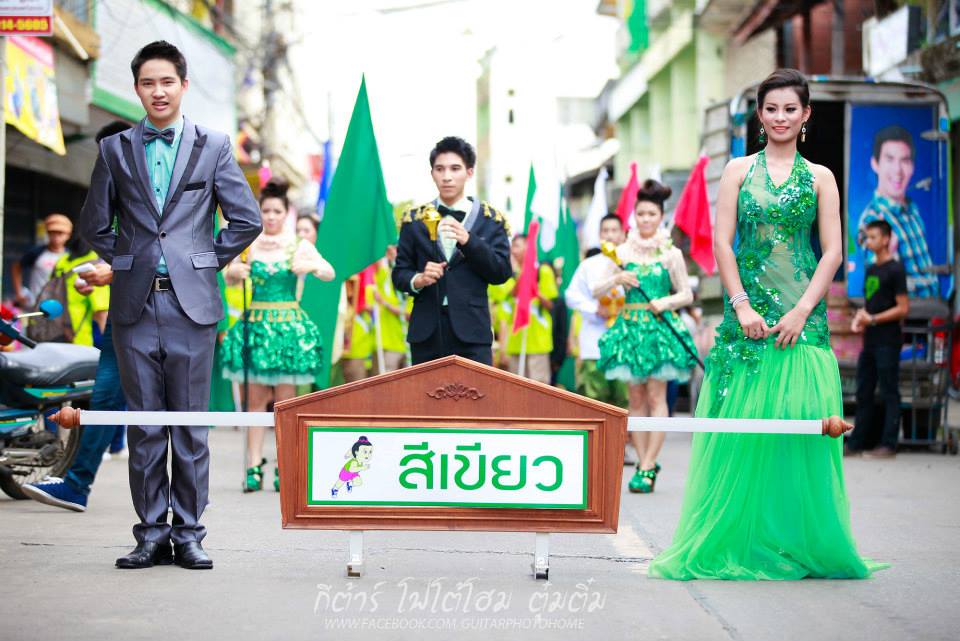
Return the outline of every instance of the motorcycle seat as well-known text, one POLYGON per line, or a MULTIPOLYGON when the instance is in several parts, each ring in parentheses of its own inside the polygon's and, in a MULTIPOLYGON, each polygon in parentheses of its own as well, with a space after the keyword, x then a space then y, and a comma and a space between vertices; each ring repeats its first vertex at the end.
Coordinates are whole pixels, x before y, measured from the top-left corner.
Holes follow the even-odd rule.
POLYGON ((64 386, 83 381, 89 381, 95 378, 99 357, 99 350, 93 347, 66 343, 47 342, 38 344, 36 348, 0 353, 0 378, 13 385, 35 387, 45 387, 64 386))

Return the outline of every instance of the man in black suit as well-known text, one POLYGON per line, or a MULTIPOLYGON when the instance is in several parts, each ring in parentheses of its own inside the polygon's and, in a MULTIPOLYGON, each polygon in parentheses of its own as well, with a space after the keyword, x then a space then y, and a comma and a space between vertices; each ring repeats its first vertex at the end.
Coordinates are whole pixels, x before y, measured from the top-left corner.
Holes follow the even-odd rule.
POLYGON ((485 202, 464 196, 465 183, 473 176, 476 158, 473 148, 464 139, 447 137, 437 143, 430 155, 431 173, 440 195, 434 201, 406 213, 402 220, 395 268, 391 278, 396 289, 414 296, 414 305, 407 336, 414 365, 454 354, 491 365, 493 339, 487 291, 489 285, 503 283, 512 276, 509 240, 509 226, 503 215, 485 202), (434 241, 424 220, 437 215, 441 217, 434 241))

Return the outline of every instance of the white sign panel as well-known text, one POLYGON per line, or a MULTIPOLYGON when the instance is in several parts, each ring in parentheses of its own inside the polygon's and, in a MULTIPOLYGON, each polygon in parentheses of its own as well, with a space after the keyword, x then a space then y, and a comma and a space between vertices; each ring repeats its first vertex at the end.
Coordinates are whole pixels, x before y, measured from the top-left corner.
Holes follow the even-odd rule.
POLYGON ((911 11, 912 7, 904 6, 880 20, 871 19, 869 27, 864 23, 867 54, 865 62, 865 69, 870 76, 880 76, 889 70, 903 62, 909 54, 909 40, 911 11))
POLYGON ((0 0, 0 15, 9 16, 51 16, 53 13, 53 0, 0 0))
POLYGON ((96 30, 101 40, 100 53, 93 76, 94 104, 130 119, 139 119, 143 112, 136 94, 130 63, 141 47, 156 40, 166 40, 179 48, 187 59, 189 86, 183 101, 183 113, 194 122, 231 135, 236 132, 234 66, 232 49, 214 34, 206 32, 189 18, 160 3, 137 0, 110 0, 97 3, 95 18, 96 30))
POLYGON ((0 0, 0 35, 16 35, 51 36, 53 29, 53 0, 0 0))
POLYGON ((309 431, 308 505, 435 506, 555 509, 587 509, 587 430, 573 430, 339 427, 310 426, 309 431))

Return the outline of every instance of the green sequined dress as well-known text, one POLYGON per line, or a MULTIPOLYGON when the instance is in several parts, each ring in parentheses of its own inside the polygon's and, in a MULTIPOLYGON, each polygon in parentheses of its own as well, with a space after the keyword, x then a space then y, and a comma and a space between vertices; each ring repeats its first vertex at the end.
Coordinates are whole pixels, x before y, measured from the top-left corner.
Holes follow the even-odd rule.
MULTIPOLYGON (((864 578, 883 566, 859 557, 850 529, 849 506, 844 485, 841 440, 818 435, 764 435, 717 433, 694 434, 682 514, 671 545, 650 563, 649 576, 672 579, 790 580, 804 578, 864 578)), ((775 336, 761 341, 745 339, 728 299, 724 302, 724 317, 709 359, 696 411, 696 417, 725 418, 814 419, 843 414, 838 364, 830 346, 825 302, 821 300, 811 313, 795 347, 781 350, 774 346, 775 336)), ((770 327, 796 305, 818 265, 809 240, 817 215, 817 202, 811 169, 798 153, 789 179, 776 187, 767 172, 764 152, 759 153, 745 177, 738 196, 736 257, 741 279, 752 305, 770 327)))
MULTIPOLYGON (((321 366, 322 345, 318 328, 298 304, 296 294, 298 278, 290 268, 290 261, 267 262, 252 260, 250 276, 253 285, 252 300, 249 311, 249 331, 247 339, 249 348, 249 382, 267 385, 312 383, 321 366)), ((243 371, 244 321, 234 324, 226 334, 222 347, 225 378, 243 383, 243 371)))
MULTIPOLYGON (((596 365, 608 379, 632 382, 642 382, 649 378, 687 382, 696 362, 666 324, 669 323, 688 346, 692 353, 697 352, 688 329, 676 312, 667 309, 658 317, 645 306, 647 300, 637 288, 629 288, 626 293, 624 308, 612 327, 604 333, 599 342, 600 357, 596 365)), ((643 291, 653 300, 667 296, 671 293, 671 281, 669 271, 663 261, 657 260, 649 263, 627 263, 624 268, 633 272, 637 277, 643 291)))

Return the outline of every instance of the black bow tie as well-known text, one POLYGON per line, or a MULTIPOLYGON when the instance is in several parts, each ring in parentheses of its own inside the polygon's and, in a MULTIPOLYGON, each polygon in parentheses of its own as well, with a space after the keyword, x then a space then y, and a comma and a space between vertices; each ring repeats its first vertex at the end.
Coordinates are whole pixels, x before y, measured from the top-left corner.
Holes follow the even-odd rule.
POLYGON ((143 138, 144 144, 147 144, 158 138, 162 139, 167 145, 172 145, 175 137, 175 132, 174 128, 167 128, 161 131, 156 130, 145 126, 143 134, 143 138))
POLYGON ((441 204, 438 207, 438 211, 441 216, 450 216, 454 217, 457 221, 462 223, 466 215, 465 212, 447 207, 441 204))

